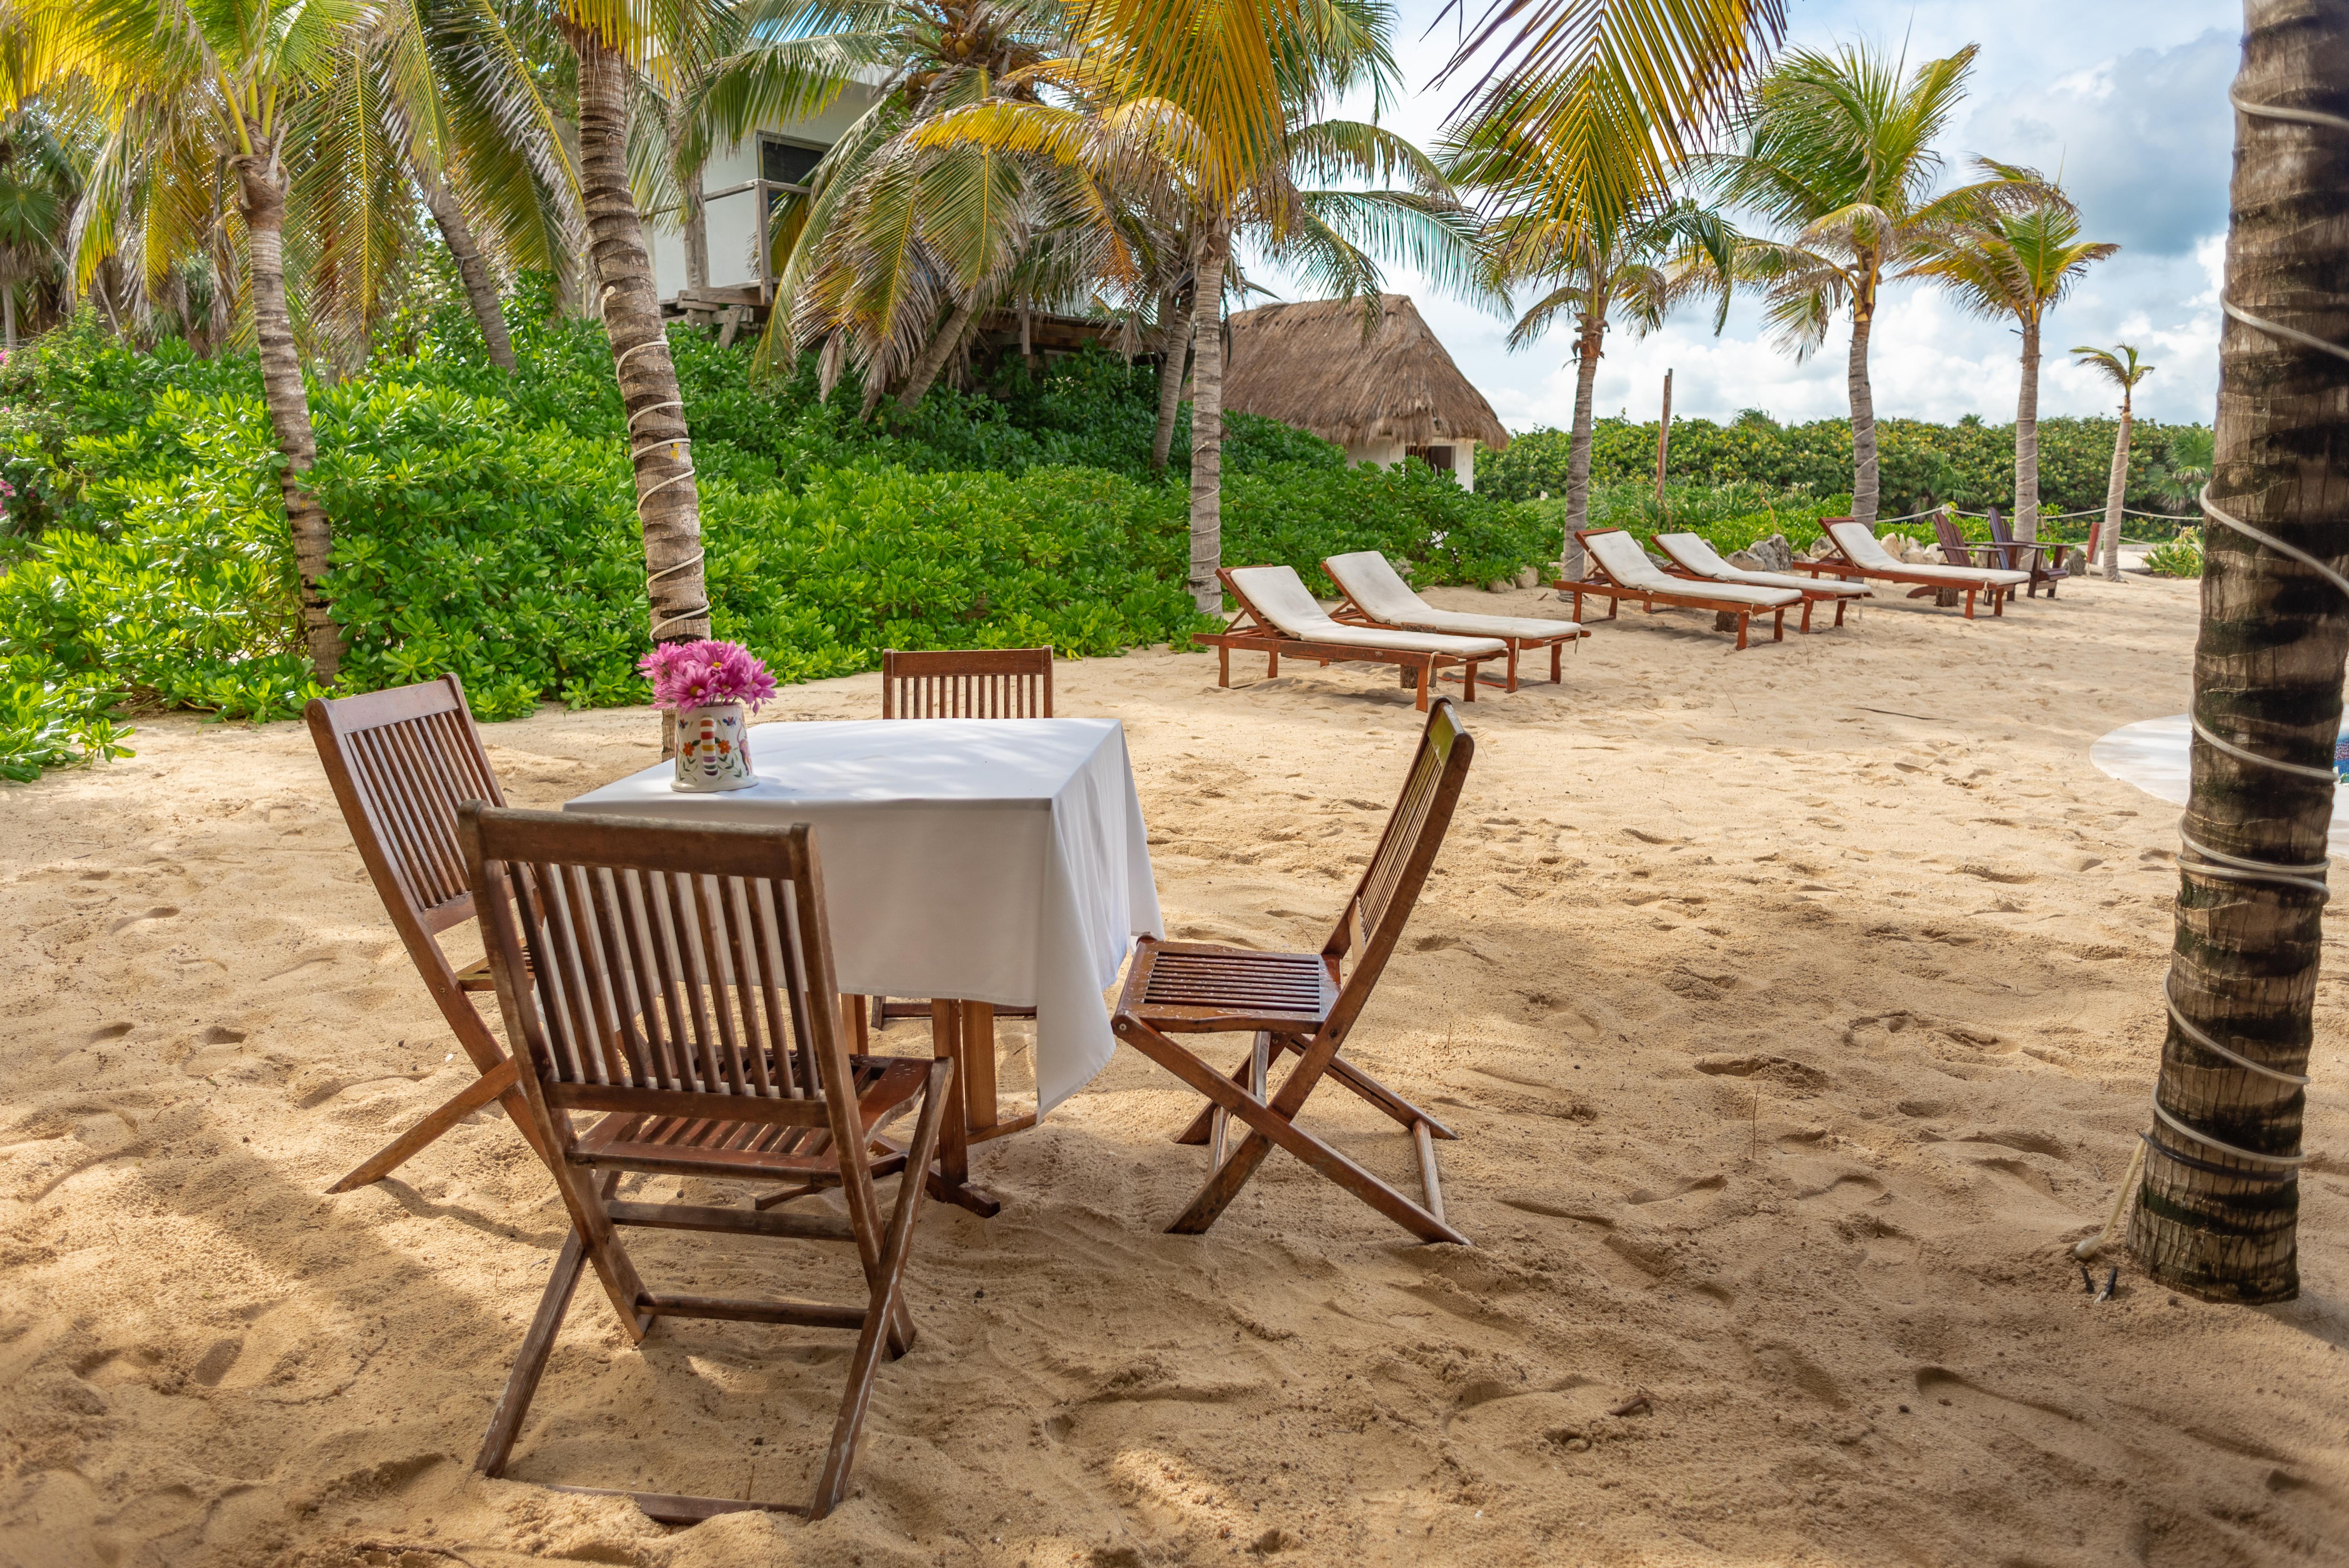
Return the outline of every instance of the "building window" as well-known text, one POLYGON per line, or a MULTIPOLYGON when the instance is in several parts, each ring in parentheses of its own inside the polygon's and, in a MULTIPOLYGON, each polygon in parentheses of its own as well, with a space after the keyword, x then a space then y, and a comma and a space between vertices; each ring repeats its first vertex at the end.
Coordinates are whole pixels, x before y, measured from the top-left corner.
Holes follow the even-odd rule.
POLYGON ((1449 473, 1454 472, 1454 446, 1448 445, 1406 446, 1405 458, 1415 458, 1433 469, 1449 473))
POLYGON ((804 185, 828 149, 823 146, 790 141, 770 135, 761 135, 760 142, 761 179, 783 184, 804 185))

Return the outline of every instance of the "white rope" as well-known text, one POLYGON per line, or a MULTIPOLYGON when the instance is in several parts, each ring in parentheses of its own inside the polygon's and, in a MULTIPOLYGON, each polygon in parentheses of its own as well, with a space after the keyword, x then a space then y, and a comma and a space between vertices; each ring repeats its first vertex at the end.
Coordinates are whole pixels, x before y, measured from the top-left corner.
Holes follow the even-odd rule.
POLYGON ((667 344, 665 335, 646 340, 622 352, 615 365, 616 377, 624 372, 628 359, 636 354, 647 348, 659 347, 666 353, 667 344))
POLYGON ((2251 315, 2230 302, 2222 299, 2220 303, 2224 314, 2262 333, 2349 360, 2349 349, 2306 333, 2251 315))
POLYGON ((668 408, 682 408, 683 405, 681 399, 673 399, 649 406, 630 416, 627 422, 632 430, 636 421, 658 411, 668 408))
POLYGON ((2226 526, 2307 565, 2327 579, 2345 595, 2349 595, 2349 578, 2312 554, 2257 529, 2227 512, 2209 499, 2209 488, 2207 483, 2198 498, 2205 512, 2226 526))
POLYGON ((2323 779, 2330 783, 2338 783, 2338 777, 2335 769, 2288 762, 2258 754, 2220 738, 2203 724, 2198 715, 2189 715, 2194 733, 2216 748, 2243 761, 2263 765, 2301 777, 2323 779))
POLYGON ((2309 1076, 2291 1074, 2245 1057, 2217 1041, 2185 1016, 2166 980, 2165 999, 2172 1019, 2195 1044, 2244 1068, 2299 1088, 2306 1088, 2313 1080, 2309 1076))
POLYGON ((632 463, 650 453, 654 453, 665 449, 671 449, 672 457, 680 461, 686 460, 675 453, 674 449, 689 445, 689 438, 685 437, 657 438, 632 450, 630 455, 632 463))
POLYGON ((2317 111, 2255 104, 2246 101, 2230 87, 2229 97, 2230 104, 2239 111, 2251 116, 2349 130, 2349 119, 2317 111))
MULTIPOLYGON (((706 603, 675 614, 663 617, 654 623, 651 632, 651 639, 657 644, 666 627, 702 618, 709 613, 709 605, 706 603)), ((689 558, 647 575, 648 593, 651 584, 666 577, 699 565, 705 560, 706 549, 697 549, 689 558)), ((691 477, 689 473, 678 478, 691 477)))
POLYGON ((2191 1128, 2175 1118, 2161 1106, 2157 1095, 2151 1102, 2154 1114, 2164 1126, 2209 1148, 2242 1160, 2267 1164, 2289 1170, 2295 1170, 2312 1157, 2306 1153, 2285 1156, 2247 1150, 2214 1139, 2191 1128))

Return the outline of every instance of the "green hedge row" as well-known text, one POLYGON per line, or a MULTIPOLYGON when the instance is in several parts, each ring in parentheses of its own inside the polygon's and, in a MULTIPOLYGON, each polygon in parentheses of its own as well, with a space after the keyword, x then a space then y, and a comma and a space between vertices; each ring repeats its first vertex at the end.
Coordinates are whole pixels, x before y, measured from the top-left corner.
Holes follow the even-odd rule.
MULTIPOLYGON (((809 365, 778 385, 753 383, 745 353, 682 328, 672 338, 695 439, 715 634, 746 642, 788 681, 873 668, 882 649, 1050 645, 1079 655, 1185 640, 1203 624, 1187 598, 1187 456, 1162 478, 1147 471, 1154 393, 1149 372, 1095 353, 984 391, 937 391, 914 414, 858 424, 854 387, 820 402, 809 365)), ((0 776, 28 779, 46 767, 121 749, 120 711, 166 706, 254 718, 287 717, 315 693, 301 646, 273 446, 251 356, 196 360, 172 344, 151 355, 119 347, 85 322, 0 370, 0 471, 15 487, 0 560, 0 776)), ((523 315, 516 324, 523 370, 508 378, 469 350, 461 315, 412 324, 413 340, 358 377, 310 388, 320 458, 309 480, 337 531, 328 590, 350 645, 342 689, 371 690, 457 670, 483 718, 512 717, 550 697, 579 707, 642 702, 646 587, 621 418, 600 326, 523 315)), ((1540 509, 1471 495, 1423 467, 1348 469, 1340 449, 1279 425, 1239 416, 1226 449, 1225 560, 1288 562, 1313 575, 1323 554, 1372 547, 1416 565, 1421 582, 1487 581, 1556 552, 1540 509)))

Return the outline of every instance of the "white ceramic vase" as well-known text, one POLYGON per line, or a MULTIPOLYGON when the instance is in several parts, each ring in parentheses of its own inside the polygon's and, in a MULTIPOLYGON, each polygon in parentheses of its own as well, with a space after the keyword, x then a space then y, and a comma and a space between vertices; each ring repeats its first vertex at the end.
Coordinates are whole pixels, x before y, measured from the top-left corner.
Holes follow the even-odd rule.
POLYGON ((721 792, 748 788, 756 782, 747 750, 748 714, 742 703, 722 703, 677 710, 673 716, 675 775, 670 788, 679 792, 721 792))

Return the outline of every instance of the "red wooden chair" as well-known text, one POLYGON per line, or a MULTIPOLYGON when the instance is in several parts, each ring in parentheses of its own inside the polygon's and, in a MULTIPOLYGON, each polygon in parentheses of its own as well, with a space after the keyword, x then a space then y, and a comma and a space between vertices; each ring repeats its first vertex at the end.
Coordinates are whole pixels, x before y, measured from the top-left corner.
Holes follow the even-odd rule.
POLYGON ((856 1333, 843 1396, 810 1505, 564 1486, 553 1490, 630 1497, 652 1519, 685 1524, 721 1512, 764 1508, 823 1517, 844 1494, 878 1365, 913 1344, 904 1285, 926 1169, 939 1141, 951 1061, 851 1057, 845 1043, 812 830, 653 824, 638 819, 511 810, 469 803, 459 810, 459 838, 485 928, 501 1010, 523 1067, 520 1083, 572 1224, 486 1435, 476 1469, 491 1478, 503 1473, 584 1266, 592 1265, 631 1345, 666 1317, 781 1324, 856 1333), (627 1227, 795 1238, 854 1245, 864 1286, 862 1303, 714 1298, 648 1288, 619 1235, 627 1227), (616 1201, 625 1171, 659 1172, 720 1181, 788 1181, 783 1200, 837 1187, 844 1213, 734 1207, 616 1201), (918 1122, 902 1152, 878 1134, 919 1097, 918 1122), (885 1221, 874 1179, 903 1173, 885 1221), (605 1113, 584 1134, 572 1125, 574 1112, 605 1113))
POLYGON ((465 799, 503 805, 503 797, 466 706, 460 682, 453 673, 435 681, 339 699, 312 699, 305 712, 321 761, 363 862, 405 948, 457 1040, 481 1076, 326 1190, 343 1192, 378 1181, 469 1115, 497 1100, 527 1140, 536 1141, 526 1102, 518 1089, 514 1065, 473 1004, 472 996, 493 989, 487 960, 456 970, 440 945, 438 934, 473 919, 477 912, 458 842, 456 808, 465 799))
POLYGON ((1115 1033, 1206 1097, 1211 1103, 1176 1140, 1210 1146, 1210 1176, 1169 1232, 1198 1234, 1209 1228, 1277 1145, 1425 1242, 1467 1243, 1445 1220, 1432 1140, 1456 1137, 1433 1117, 1342 1059, 1340 1052, 1394 950, 1440 847, 1473 756, 1474 744, 1447 697, 1432 701, 1422 743, 1375 852, 1320 953, 1280 953, 1142 938, 1112 1020, 1115 1033), (1416 1147, 1424 1201, 1415 1203, 1294 1122, 1307 1099, 1326 1076, 1336 1079, 1407 1130, 1416 1147), (1252 1034, 1250 1055, 1226 1076, 1219 1074, 1174 1037, 1226 1031, 1252 1034), (1301 1058, 1268 1099, 1268 1072, 1274 1058, 1291 1052, 1301 1058), (1226 1123, 1236 1117, 1247 1130, 1236 1150, 1225 1155, 1226 1123))

